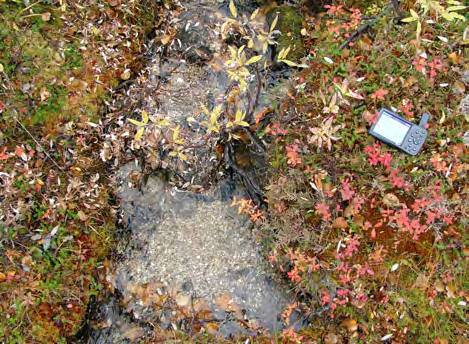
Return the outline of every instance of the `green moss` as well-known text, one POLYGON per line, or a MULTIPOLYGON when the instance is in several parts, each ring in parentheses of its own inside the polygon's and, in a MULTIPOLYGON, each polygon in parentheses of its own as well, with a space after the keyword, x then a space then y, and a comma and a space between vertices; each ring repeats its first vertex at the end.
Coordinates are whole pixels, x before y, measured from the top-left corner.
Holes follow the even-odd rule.
POLYGON ((278 44, 276 48, 277 54, 281 49, 291 47, 291 50, 286 59, 299 63, 299 59, 305 56, 305 50, 301 34, 303 19, 299 12, 294 7, 283 5, 284 6, 279 6, 272 9, 267 13, 267 21, 270 27, 278 13, 278 21, 275 29, 280 31, 282 33, 278 38, 278 44))

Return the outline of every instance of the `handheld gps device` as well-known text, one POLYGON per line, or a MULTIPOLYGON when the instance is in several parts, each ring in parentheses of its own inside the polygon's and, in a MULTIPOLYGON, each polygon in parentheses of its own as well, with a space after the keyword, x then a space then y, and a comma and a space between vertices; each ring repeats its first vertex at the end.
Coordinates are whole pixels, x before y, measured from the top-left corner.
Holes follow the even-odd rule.
POLYGON ((376 123, 374 123, 369 131, 370 134, 381 141, 404 152, 414 156, 418 154, 422 147, 427 137, 428 133, 425 127, 430 117, 428 113, 423 114, 419 124, 417 125, 404 119, 387 109, 382 108, 380 111, 376 123))

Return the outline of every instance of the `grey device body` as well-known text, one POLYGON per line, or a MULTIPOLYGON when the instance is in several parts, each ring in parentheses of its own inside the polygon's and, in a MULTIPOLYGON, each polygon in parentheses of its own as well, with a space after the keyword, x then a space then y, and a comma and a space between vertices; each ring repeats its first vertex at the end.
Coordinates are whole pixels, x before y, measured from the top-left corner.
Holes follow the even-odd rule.
POLYGON ((414 156, 418 154, 422 147, 428 135, 428 133, 425 127, 430 117, 428 113, 423 114, 419 124, 417 125, 404 119, 387 109, 382 108, 379 113, 378 119, 372 126, 369 131, 370 134, 381 141, 406 153, 414 156))

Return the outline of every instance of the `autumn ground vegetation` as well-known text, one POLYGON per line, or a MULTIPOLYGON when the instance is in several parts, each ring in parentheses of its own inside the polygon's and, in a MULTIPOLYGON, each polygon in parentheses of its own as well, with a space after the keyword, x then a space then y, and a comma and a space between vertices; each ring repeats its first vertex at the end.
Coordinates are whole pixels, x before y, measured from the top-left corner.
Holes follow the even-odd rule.
MULTIPOLYGON (((191 163, 194 150, 209 144, 233 171, 243 172, 228 156, 235 142, 248 142, 266 155, 269 165, 262 199, 234 199, 232 204, 259 225, 267 267, 294 290, 295 297, 282 314, 285 330, 273 338, 250 336, 251 342, 382 342, 463 343, 468 341, 469 264, 468 209, 468 155, 469 99, 467 4, 456 1, 412 0, 386 2, 348 1, 326 5, 322 13, 313 13, 300 2, 294 4, 303 18, 300 32, 280 32, 277 15, 260 30, 254 13, 244 14, 236 1, 229 1, 228 18, 219 31, 228 44, 218 61, 211 61, 211 68, 228 71, 233 85, 227 104, 210 107, 202 103, 196 117, 186 120, 202 129, 195 134, 128 99, 130 114, 109 101, 116 92, 134 83, 145 62, 146 41, 153 38, 165 50, 176 41, 168 21, 178 14, 170 5, 154 1, 58 1, 24 3, 19 1, 0 1, 0 311, 0 339, 7 342, 63 342, 79 328, 90 296, 102 289, 93 274, 113 242, 117 205, 106 168, 144 156, 149 167, 183 169, 191 163), (424 110, 430 113, 429 135, 420 155, 409 156, 372 138, 367 132, 383 106, 417 124, 424 110), (258 111, 255 96, 243 108, 237 101, 256 77, 259 81, 272 66, 272 58, 276 68, 292 68, 288 91, 270 103, 271 108, 258 111), (273 50, 279 35, 292 38, 290 46, 287 41, 273 50), (300 36, 302 56, 293 56, 300 44, 292 39, 300 36)), ((156 342, 176 335, 157 333, 153 338, 156 342)), ((257 197, 262 193, 258 185, 250 181, 257 197)), ((204 330, 214 335, 216 341, 216 325, 204 330)))

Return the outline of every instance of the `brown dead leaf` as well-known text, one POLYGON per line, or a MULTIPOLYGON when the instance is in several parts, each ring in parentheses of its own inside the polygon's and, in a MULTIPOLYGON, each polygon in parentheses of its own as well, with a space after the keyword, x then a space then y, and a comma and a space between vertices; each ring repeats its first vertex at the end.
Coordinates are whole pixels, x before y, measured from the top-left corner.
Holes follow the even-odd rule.
POLYGON ((359 309, 361 309, 365 306, 367 301, 362 299, 355 299, 351 301, 352 305, 359 309))
POLYGON ((348 331, 353 332, 357 331, 358 327, 356 320, 350 318, 343 320, 343 322, 342 322, 345 327, 347 327, 348 331))
POLYGON ((453 283, 449 283, 446 287, 447 295, 448 298, 455 298, 457 297, 456 288, 454 284, 453 283))
POLYGON ((121 79, 123 80, 127 80, 129 79, 131 75, 131 71, 127 69, 121 74, 121 79))
POLYGON ((360 227, 362 227, 364 224, 365 219, 362 215, 358 214, 355 214, 353 218, 353 222, 360 227))
POLYGON ((179 307, 185 307, 189 305, 190 301, 190 295, 185 294, 181 293, 179 293, 176 297, 175 299, 176 303, 179 307))
POLYGON ((443 292, 445 289, 445 287, 442 281, 440 280, 436 280, 435 284, 434 282, 435 289, 439 292, 443 292))
POLYGON ((126 330, 123 336, 127 339, 133 342, 142 337, 145 335, 145 330, 139 327, 133 327, 126 330))
POLYGON ((406 89, 407 88, 411 87, 417 83, 418 83, 418 79, 414 76, 410 76, 410 77, 404 80, 403 83, 403 85, 406 89))
POLYGON ((400 206, 400 202, 398 198, 393 194, 390 193, 385 195, 382 202, 383 202, 383 204, 391 208, 400 206))
POLYGON ((328 333, 325 338, 324 340, 325 344, 335 344, 339 343, 339 338, 337 334, 332 333, 328 333))
POLYGON ((87 221, 88 217, 81 209, 80 211, 77 212, 79 213, 77 213, 81 221, 87 221))
POLYGON ((40 91, 40 96, 41 102, 45 101, 46 100, 50 97, 50 92, 44 87, 42 87, 40 91))
POLYGON ((171 36, 169 35, 164 35, 164 36, 160 38, 161 42, 165 45, 169 43, 171 39, 171 36))
POLYGON ((231 300, 229 296, 225 294, 223 294, 214 299, 215 304, 222 310, 225 311, 229 311, 230 309, 230 308, 229 304, 231 300))
POLYGON ((194 309, 196 312, 200 312, 200 311, 209 309, 209 304, 203 299, 196 299, 194 302, 194 309))
POLYGON ((211 322, 206 325, 206 329, 208 333, 212 334, 216 334, 218 331, 218 327, 215 323, 211 322))
POLYGON ((349 217, 353 216, 353 207, 349 205, 349 207, 348 205, 344 211, 344 216, 348 218, 349 217))
POLYGON ((448 56, 454 64, 458 64, 460 59, 460 55, 459 57, 456 52, 452 52, 454 53, 450 53, 448 56))
POLYGON ((46 13, 41 14, 41 17, 43 21, 49 21, 51 18, 51 14, 50 12, 46 12, 46 13))
POLYGON ((458 80, 456 80, 453 85, 452 91, 456 94, 461 94, 465 93, 466 89, 465 85, 462 81, 458 80))
POLYGON ((428 277, 423 274, 419 274, 414 284, 414 287, 416 287, 420 289, 420 290, 424 290, 427 289, 428 285, 428 277))
POLYGON ((348 227, 348 223, 347 222, 343 217, 339 217, 334 220, 332 224, 333 228, 337 228, 344 229, 348 227))

